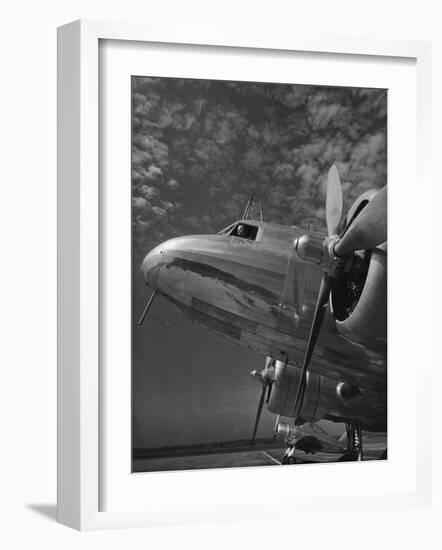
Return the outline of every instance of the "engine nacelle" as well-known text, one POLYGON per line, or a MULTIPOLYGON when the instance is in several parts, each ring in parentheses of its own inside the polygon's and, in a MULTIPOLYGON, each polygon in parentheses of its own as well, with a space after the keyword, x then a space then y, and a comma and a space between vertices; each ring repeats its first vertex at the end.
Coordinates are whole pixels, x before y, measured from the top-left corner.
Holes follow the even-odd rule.
MULTIPOLYGON (((302 408, 297 419, 306 422, 316 422, 324 417, 336 421, 340 418, 344 421, 350 419, 363 423, 369 429, 381 431, 385 428, 385 423, 382 419, 386 417, 386 401, 384 405, 378 400, 373 401, 369 393, 365 394, 358 387, 343 383, 336 384, 336 381, 309 371, 307 375, 307 385, 302 408)), ((276 360, 274 367, 274 380, 267 409, 274 414, 290 418, 295 418, 295 403, 301 372, 301 368, 276 360)), ((280 435, 291 436, 289 432, 280 435)))
POLYGON ((331 306, 336 322, 336 327, 339 333, 353 342, 360 343, 372 348, 386 348, 387 320, 387 251, 380 248, 369 252, 367 271, 365 281, 361 282, 358 274, 356 283, 353 279, 351 271, 348 279, 331 294, 331 306))
POLYGON ((345 219, 345 226, 348 227, 361 211, 376 194, 377 190, 373 189, 367 191, 358 197, 354 202, 350 208, 345 219))
MULTIPOLYGON (((331 294, 330 306, 336 321, 336 327, 339 333, 353 342, 360 343, 373 348, 385 349, 386 345, 387 313, 387 248, 386 243, 372 250, 362 251, 354 255, 352 265, 348 272, 344 273, 339 282, 331 294)), ((375 194, 375 191, 369 191, 357 199, 349 211, 347 218, 347 224, 352 222, 375 194)))
MULTIPOLYGON (((295 407, 296 395, 300 379, 301 369, 285 363, 281 361, 275 361, 275 370, 274 381, 268 405, 269 411, 275 414, 292 418, 295 417, 295 407)), ((307 422, 314 422, 322 418, 326 411, 323 405, 325 400, 321 398, 321 376, 315 373, 307 372, 307 385, 302 409, 300 416, 307 422)))

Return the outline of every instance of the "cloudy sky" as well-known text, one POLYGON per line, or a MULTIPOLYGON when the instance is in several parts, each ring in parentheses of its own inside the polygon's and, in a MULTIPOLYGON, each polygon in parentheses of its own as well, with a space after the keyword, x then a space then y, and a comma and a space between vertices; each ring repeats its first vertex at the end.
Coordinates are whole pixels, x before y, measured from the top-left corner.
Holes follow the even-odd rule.
MULTIPOLYGON (((387 90, 143 77, 132 77, 133 317, 139 316, 149 295, 140 273, 140 265, 145 254, 160 242, 178 235, 216 232, 239 218, 251 191, 262 203, 265 221, 325 229, 324 206, 324 187, 328 170, 333 163, 337 164, 342 179, 346 209, 364 190, 385 186, 387 174, 387 90)), ((244 350, 185 321, 164 299, 158 298, 142 328, 133 330, 134 447, 152 447, 249 438, 261 387, 249 377, 249 371, 264 367, 264 358, 248 350, 244 350)), ((274 418, 269 413, 264 413, 258 436, 270 436, 274 418)))

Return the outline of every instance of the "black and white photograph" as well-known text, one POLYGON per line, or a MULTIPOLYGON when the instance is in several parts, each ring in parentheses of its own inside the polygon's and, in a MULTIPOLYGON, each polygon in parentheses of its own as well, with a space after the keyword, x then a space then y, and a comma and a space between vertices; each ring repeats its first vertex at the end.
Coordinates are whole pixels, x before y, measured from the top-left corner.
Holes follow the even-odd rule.
POLYGON ((442 549, 441 403, 440 332, 440 215, 441 203, 439 127, 442 120, 442 39, 438 4, 433 0, 401 4, 340 2, 185 2, 25 1, 5 4, 3 33, 2 141, 2 367, 2 548, 56 550, 139 547, 168 550, 284 549, 289 546, 339 550, 348 543, 367 548, 442 549))
POLYGON ((387 89, 278 83, 211 80, 136 75, 131 77, 132 324, 132 472, 147 472, 254 466, 271 466, 387 459, 387 89))

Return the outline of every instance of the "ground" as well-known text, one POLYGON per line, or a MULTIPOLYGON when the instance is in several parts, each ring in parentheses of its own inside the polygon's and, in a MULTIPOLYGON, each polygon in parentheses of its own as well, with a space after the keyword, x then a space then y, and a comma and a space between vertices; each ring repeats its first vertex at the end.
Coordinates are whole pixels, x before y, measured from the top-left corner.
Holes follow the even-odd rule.
MULTIPOLYGON (((134 459, 133 471, 137 473, 142 472, 183 470, 251 466, 275 466, 281 462, 286 448, 281 446, 277 448, 267 449, 245 450, 230 452, 210 453, 181 456, 165 456, 153 458, 138 458, 134 459)), ((374 460, 379 458, 386 447, 386 440, 383 436, 364 440, 364 460, 374 460)), ((336 462, 341 455, 334 453, 318 452, 313 455, 298 451, 296 452, 297 464, 336 462)))

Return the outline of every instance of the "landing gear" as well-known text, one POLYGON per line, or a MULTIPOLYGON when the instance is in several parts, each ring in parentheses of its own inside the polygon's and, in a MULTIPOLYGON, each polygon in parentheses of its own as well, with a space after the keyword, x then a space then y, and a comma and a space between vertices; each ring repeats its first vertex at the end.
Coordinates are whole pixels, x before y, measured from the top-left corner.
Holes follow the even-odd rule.
POLYGON ((296 457, 295 452, 296 450, 297 432, 295 425, 281 422, 279 421, 280 417, 278 414, 275 425, 274 432, 274 439, 278 437, 285 440, 287 447, 281 462, 283 464, 296 464, 296 457))
POLYGON ((296 464, 295 448, 295 444, 290 442, 290 444, 288 441, 288 446, 285 452, 284 456, 282 460, 282 464, 296 464))
POLYGON ((338 461, 363 461, 363 446, 362 429, 360 425, 356 424, 346 424, 347 440, 347 453, 342 456, 338 461))

